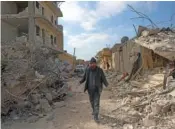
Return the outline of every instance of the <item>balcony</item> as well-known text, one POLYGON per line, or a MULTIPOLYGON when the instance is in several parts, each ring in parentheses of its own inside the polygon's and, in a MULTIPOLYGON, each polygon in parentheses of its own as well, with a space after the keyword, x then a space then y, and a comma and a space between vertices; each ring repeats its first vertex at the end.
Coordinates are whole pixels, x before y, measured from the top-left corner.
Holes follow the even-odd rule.
POLYGON ((62 25, 58 25, 56 20, 56 22, 51 21, 51 17, 48 15, 46 15, 42 13, 42 9, 41 8, 37 9, 36 7, 35 12, 35 18, 39 19, 41 21, 46 24, 47 24, 51 27, 53 28, 51 29, 55 28, 53 29, 57 29, 57 31, 62 32, 63 30, 63 26, 62 25))
POLYGON ((56 13, 58 17, 63 17, 62 11, 60 9, 57 4, 57 1, 45 1, 45 2, 48 6, 48 8, 49 6, 51 10, 56 13), (56 3, 55 4, 55 2, 56 2, 56 3))
POLYGON ((61 25, 56 25, 58 30, 62 32, 63 32, 63 26, 61 25))
POLYGON ((48 26, 52 29, 58 32, 59 34, 61 32, 62 34, 63 30, 63 26, 61 25, 56 25, 49 20, 48 18, 43 15, 39 14, 36 14, 35 16, 36 20, 38 20, 48 26))

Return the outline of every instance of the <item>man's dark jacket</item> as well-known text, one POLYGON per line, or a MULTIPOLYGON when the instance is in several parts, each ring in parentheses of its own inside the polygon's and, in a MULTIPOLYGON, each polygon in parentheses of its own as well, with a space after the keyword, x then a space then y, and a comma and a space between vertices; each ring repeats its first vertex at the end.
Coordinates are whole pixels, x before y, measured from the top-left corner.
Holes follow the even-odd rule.
MULTIPOLYGON (((99 67, 97 65, 96 70, 97 74, 96 79, 96 83, 99 83, 95 85, 98 86, 99 90, 102 91, 103 87, 103 83, 107 88, 108 84, 108 83, 104 74, 103 70, 99 67)), ((89 77, 90 73, 89 75, 90 71, 90 68, 88 68, 90 67, 86 68, 85 73, 81 81, 79 82, 82 83, 86 81, 84 91, 85 93, 88 88, 89 84, 88 85, 89 80, 88 82, 89 77)))

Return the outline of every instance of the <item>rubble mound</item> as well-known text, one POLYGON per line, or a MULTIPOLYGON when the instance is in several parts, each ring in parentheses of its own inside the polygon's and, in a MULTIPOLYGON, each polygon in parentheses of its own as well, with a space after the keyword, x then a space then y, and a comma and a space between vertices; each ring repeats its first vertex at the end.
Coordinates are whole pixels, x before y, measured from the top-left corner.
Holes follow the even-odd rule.
POLYGON ((70 65, 59 61, 57 57, 58 52, 44 46, 40 46, 32 48, 28 42, 19 41, 15 41, 10 44, 2 43, 2 68, 1 66, 2 74, 2 83, 1 88, 2 92, 1 115, 4 118, 8 118, 17 119, 25 116, 29 116, 33 115, 42 116, 46 113, 50 111, 54 106, 54 102, 61 101, 66 95, 68 91, 68 85, 66 81, 69 77, 71 77, 70 73, 71 69, 72 69, 70 65))
POLYGON ((139 75, 136 80, 133 80, 128 83, 124 81, 117 83, 117 80, 121 78, 122 75, 119 73, 109 73, 107 74, 108 80, 109 80, 112 87, 111 90, 113 94, 112 93, 111 99, 117 101, 115 108, 114 108, 105 115, 116 119, 119 121, 123 121, 123 129, 126 123, 133 127, 131 128, 138 129, 157 128, 166 129, 170 129, 175 128, 175 91, 175 80, 172 78, 166 90, 163 89, 163 80, 164 76, 163 71, 157 69, 156 67, 155 69, 146 71, 139 75))
POLYGON ((152 50, 156 53, 168 59, 173 61, 175 59, 174 54, 175 56, 175 30, 169 28, 155 29, 151 29, 140 27, 141 28, 139 32, 139 36, 136 40, 135 38, 135 42, 143 46, 152 50))

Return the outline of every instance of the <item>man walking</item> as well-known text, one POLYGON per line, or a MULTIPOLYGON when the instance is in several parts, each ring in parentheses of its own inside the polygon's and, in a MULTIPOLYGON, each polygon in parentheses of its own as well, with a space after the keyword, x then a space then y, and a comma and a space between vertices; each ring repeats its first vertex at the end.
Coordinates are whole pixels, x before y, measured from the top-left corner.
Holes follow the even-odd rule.
POLYGON ((102 69, 96 65, 96 60, 95 58, 91 58, 89 66, 86 70, 84 75, 81 81, 80 80, 80 84, 81 84, 86 81, 85 86, 84 92, 88 91, 89 97, 89 98, 93 112, 92 114, 94 115, 94 119, 98 124, 99 120, 98 116, 99 114, 100 98, 100 97, 103 87, 102 85, 104 84, 107 88, 108 84, 108 83, 106 79, 106 78, 102 69))

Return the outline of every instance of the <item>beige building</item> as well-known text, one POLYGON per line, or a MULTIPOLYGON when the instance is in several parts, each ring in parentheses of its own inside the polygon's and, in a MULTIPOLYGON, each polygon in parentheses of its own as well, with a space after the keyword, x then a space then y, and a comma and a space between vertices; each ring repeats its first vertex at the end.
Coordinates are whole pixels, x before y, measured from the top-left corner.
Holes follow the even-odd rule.
POLYGON ((23 37, 24 39, 22 40, 28 40, 29 42, 37 44, 40 43, 53 48, 57 50, 63 50, 63 26, 59 24, 58 18, 63 16, 61 11, 58 5, 61 2, 45 1, 2 1, 1 4, 1 28, 2 26, 1 41, 3 43, 7 43, 18 39, 23 37))
POLYGON ((96 58, 98 59, 97 62, 98 64, 102 69, 107 70, 107 62, 109 65, 109 69, 113 68, 112 67, 112 53, 110 49, 108 48, 103 48, 102 50, 97 53, 96 58))
POLYGON ((137 52, 140 52, 140 45, 137 44, 131 40, 128 41, 128 42, 120 44, 115 44, 112 49, 112 67, 115 71, 122 72, 127 72, 129 73, 131 71, 133 63, 136 59, 137 55, 136 57, 137 52))
POLYGON ((66 62, 67 62, 73 66, 74 64, 75 66, 76 58, 76 57, 66 52, 63 53, 58 55, 58 57, 61 61, 66 62))

